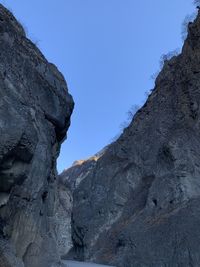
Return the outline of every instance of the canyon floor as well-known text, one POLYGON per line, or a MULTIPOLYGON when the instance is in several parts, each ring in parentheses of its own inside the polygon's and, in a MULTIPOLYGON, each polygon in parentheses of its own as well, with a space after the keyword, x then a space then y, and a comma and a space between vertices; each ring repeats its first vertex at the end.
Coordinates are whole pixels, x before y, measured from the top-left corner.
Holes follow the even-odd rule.
POLYGON ((115 266, 101 265, 92 263, 86 262, 73 261, 67 260, 68 261, 64 261, 65 266, 68 267, 113 267, 115 266))

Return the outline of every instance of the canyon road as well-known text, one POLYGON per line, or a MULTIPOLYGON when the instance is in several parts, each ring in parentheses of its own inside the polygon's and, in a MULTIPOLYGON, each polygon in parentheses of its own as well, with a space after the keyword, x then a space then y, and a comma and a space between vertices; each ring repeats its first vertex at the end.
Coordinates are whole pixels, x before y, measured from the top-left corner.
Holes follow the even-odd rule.
POLYGON ((87 262, 83 262, 75 261, 66 260, 62 262, 67 266, 65 267, 116 267, 114 266, 103 265, 91 263, 87 262))

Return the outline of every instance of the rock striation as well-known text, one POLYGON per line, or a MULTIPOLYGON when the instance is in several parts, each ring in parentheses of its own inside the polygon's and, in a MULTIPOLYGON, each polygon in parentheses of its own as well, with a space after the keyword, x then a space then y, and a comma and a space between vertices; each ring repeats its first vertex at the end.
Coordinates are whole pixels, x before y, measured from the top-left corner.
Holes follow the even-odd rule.
MULTIPOLYGON (((94 167, 88 171, 84 169, 84 178, 73 191, 72 228, 72 235, 73 247, 66 257, 121 267, 189 267, 198 267, 200 263, 200 173, 200 11, 196 20, 188 25, 188 36, 184 44, 181 54, 165 61, 164 66, 155 82, 155 87, 144 106, 136 113, 130 125, 124 131, 117 141, 108 146, 106 150, 95 163, 94 167)), ((74 175, 82 176, 74 165, 70 170, 65 172, 66 177, 74 170, 74 175)), ((74 181, 78 180, 73 176, 74 181)), ((83 163, 79 168, 83 168, 83 163)))
POLYGON ((70 118, 73 108, 73 99, 68 93, 67 85, 64 78, 54 65, 48 62, 36 46, 28 39, 22 27, 7 9, 0 5, 0 267, 42 267, 59 266, 60 261, 57 244, 55 224, 55 201, 57 197, 57 180, 56 161, 60 147, 70 123, 70 118))

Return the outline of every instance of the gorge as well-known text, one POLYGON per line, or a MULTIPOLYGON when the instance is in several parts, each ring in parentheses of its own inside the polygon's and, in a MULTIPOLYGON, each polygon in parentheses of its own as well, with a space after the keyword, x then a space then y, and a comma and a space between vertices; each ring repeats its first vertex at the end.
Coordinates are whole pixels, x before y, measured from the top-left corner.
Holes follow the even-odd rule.
POLYGON ((23 28, 10 11, 0 5, 0 179, 0 267, 34 267, 95 266, 94 263, 106 266, 127 267, 199 267, 200 261, 199 243, 200 239, 200 162, 200 10, 195 21, 188 24, 188 34, 180 54, 164 61, 163 67, 155 81, 155 86, 143 107, 136 112, 129 126, 125 128, 120 137, 95 155, 86 160, 79 160, 58 176, 56 168, 56 160, 59 154, 61 144, 65 139, 74 105, 72 97, 69 93, 65 79, 54 64, 48 62, 38 48, 27 38, 23 28))

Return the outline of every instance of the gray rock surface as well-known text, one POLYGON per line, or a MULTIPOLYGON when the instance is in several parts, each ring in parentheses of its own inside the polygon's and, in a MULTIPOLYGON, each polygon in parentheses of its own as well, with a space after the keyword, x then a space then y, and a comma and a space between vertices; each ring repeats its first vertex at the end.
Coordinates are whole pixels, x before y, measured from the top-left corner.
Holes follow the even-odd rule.
POLYGON ((68 253, 72 246, 71 231, 71 217, 73 201, 72 200, 72 193, 70 189, 64 184, 60 182, 58 184, 57 196, 55 204, 56 209, 55 216, 55 222, 54 222, 56 234, 58 250, 60 255, 62 256, 68 253))
POLYGON ((74 191, 94 167, 99 157, 100 156, 96 155, 87 160, 81 160, 74 162, 73 166, 69 169, 65 170, 59 175, 58 186, 58 196, 56 204, 56 217, 57 219, 55 224, 56 230, 56 234, 59 246, 59 250, 61 257, 65 257, 65 256, 73 246, 71 235, 71 218, 73 203, 73 193, 74 191))
POLYGON ((48 62, 36 46, 27 38, 23 29, 10 12, 0 5, 0 267, 43 267, 58 266, 60 261, 57 245, 55 223, 55 201, 57 197, 57 180, 56 161, 60 147, 70 123, 70 117, 73 107, 72 97, 68 93, 67 86, 63 76, 54 65, 48 62))
POLYGON ((119 267, 200 267, 200 261, 200 156, 200 12, 194 23, 189 23, 188 36, 184 44, 181 54, 165 61, 164 66, 156 80, 155 87, 144 106, 136 113, 130 126, 126 128, 118 140, 110 145, 97 161, 90 171, 84 170, 85 176, 73 193, 72 232, 73 248, 68 254, 68 258, 71 258, 99 263, 115 265, 119 267))

